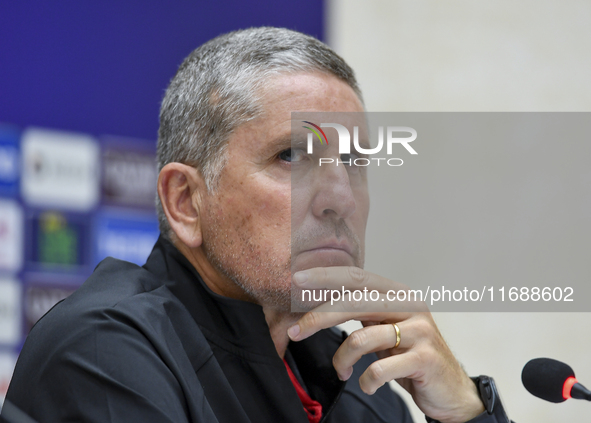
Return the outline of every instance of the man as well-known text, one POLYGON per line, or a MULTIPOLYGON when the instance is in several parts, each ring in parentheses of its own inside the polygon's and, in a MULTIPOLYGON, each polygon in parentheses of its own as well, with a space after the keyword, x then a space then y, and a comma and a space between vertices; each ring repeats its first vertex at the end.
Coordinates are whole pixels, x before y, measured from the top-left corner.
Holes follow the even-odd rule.
POLYGON ((291 194, 291 174, 300 158, 291 148, 291 111, 363 112, 363 103, 353 72, 343 60, 318 40, 292 31, 271 28, 257 28, 223 35, 201 46, 186 59, 169 86, 162 105, 158 147, 159 175, 157 204, 162 235, 143 268, 110 258, 103 261, 80 289, 45 315, 32 330, 20 355, 6 401, 38 421, 141 422, 410 422, 409 412, 398 396, 382 385, 396 378, 412 395, 419 407, 431 418, 443 422, 498 421, 486 412, 476 386, 464 373, 440 335, 429 313, 405 311, 321 313, 322 306, 305 314, 291 313, 291 277, 297 289, 339 286, 392 286, 392 282, 363 271, 364 235, 369 206, 365 173, 352 175, 342 167, 327 171, 328 181, 291 194), (363 321, 364 327, 345 339, 330 327, 353 318, 363 321))

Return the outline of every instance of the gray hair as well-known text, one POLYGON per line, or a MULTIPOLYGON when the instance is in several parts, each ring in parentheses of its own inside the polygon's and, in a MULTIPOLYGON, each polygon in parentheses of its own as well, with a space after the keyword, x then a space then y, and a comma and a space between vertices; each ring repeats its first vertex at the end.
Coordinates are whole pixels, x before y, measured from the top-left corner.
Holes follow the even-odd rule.
MULTIPOLYGON (((315 71, 335 76, 348 84, 362 101, 362 97, 353 71, 342 58, 320 41, 310 36, 283 28, 262 27, 237 31, 219 36, 205 43, 191 53, 182 63, 167 90, 161 105, 157 153, 158 172, 168 163, 178 162, 193 166, 201 172, 209 191, 215 190, 219 176, 225 164, 227 141, 232 132, 241 125, 260 116, 262 112, 261 98, 257 94, 267 78, 274 75, 315 71)), ((161 234, 170 238, 170 226, 163 211, 160 199, 156 195, 156 206, 161 234)))

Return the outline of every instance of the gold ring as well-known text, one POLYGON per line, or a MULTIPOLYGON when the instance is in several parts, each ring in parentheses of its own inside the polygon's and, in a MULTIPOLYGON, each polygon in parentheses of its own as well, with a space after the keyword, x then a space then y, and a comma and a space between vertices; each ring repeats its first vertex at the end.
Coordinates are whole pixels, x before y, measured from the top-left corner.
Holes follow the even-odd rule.
POLYGON ((397 326, 398 325, 394 323, 392 324, 395 330, 396 334, 396 342, 393 348, 397 348, 400 344, 401 340, 401 333, 399 327, 397 326))

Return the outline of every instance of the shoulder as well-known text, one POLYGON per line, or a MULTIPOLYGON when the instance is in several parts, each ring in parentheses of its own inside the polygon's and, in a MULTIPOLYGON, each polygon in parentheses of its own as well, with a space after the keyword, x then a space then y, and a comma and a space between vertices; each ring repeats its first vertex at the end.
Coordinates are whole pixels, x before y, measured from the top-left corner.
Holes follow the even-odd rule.
POLYGON ((18 361, 9 392, 12 401, 25 410, 42 409, 47 415, 65 417, 60 413, 68 411, 68 404, 83 404, 88 410, 83 413, 103 413, 107 410, 118 407, 123 415, 129 402, 145 404, 141 408, 152 411, 155 416, 174 416, 181 422, 186 411, 183 401, 184 374, 195 375, 170 315, 177 315, 177 324, 189 326, 194 331, 200 330, 177 298, 167 289, 166 284, 141 267, 114 259, 105 259, 97 268, 93 274, 76 292, 49 311, 33 328, 26 341, 18 361), (35 397, 35 404, 30 403, 31 397, 35 397), (63 410, 55 408, 58 403, 63 410))
POLYGON ((27 338, 27 343, 40 342, 56 337, 64 339, 82 330, 88 325, 103 319, 105 314, 121 305, 132 303, 139 297, 144 297, 150 292, 162 285, 146 270, 134 264, 111 258, 107 258, 100 263, 90 277, 70 296, 57 304, 36 323, 27 338))
POLYGON ((181 319, 192 320, 179 299, 174 296, 166 286, 166 281, 160 280, 145 269, 134 264, 111 258, 107 258, 100 263, 93 273, 81 287, 70 296, 56 305, 36 323, 28 336, 21 355, 33 355, 41 348, 45 357, 56 353, 61 349, 67 348, 71 351, 84 346, 87 342, 96 342, 99 349, 112 339, 119 339, 123 336, 147 340, 161 338, 175 332, 171 328, 170 314, 181 314, 181 319))

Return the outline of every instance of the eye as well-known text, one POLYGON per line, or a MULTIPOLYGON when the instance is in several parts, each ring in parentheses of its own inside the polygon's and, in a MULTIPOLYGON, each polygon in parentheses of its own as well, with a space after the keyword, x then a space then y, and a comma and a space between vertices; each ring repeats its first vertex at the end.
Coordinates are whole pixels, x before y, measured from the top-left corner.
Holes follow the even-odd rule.
POLYGON ((352 165, 353 163, 356 159, 360 158, 360 156, 354 153, 349 153, 351 154, 341 154, 341 161, 346 161, 347 165, 349 162, 350 161, 352 165))
POLYGON ((284 161, 291 162, 292 149, 288 149, 283 151, 278 155, 279 159, 280 159, 284 161))
POLYGON ((299 149, 295 149, 289 148, 279 153, 278 158, 281 160, 288 162, 298 162, 302 160, 303 160, 305 154, 303 150, 299 149))

